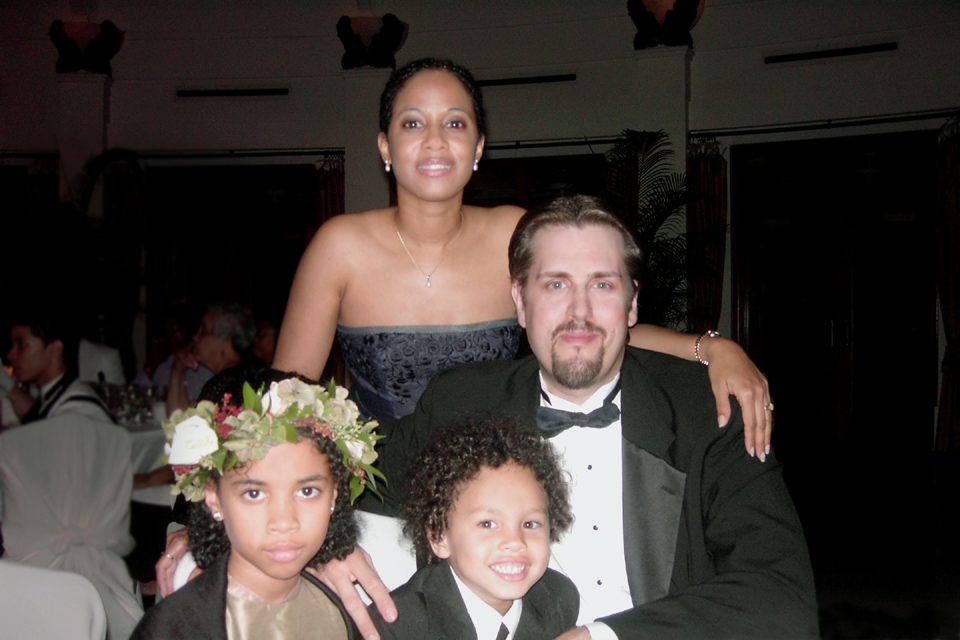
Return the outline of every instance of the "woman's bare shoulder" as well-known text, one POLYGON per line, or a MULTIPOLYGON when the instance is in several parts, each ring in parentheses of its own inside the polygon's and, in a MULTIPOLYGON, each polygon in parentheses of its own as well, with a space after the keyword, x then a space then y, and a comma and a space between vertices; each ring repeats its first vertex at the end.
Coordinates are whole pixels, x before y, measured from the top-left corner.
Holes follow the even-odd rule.
POLYGON ((503 205, 487 209, 485 209, 491 220, 502 224, 511 222, 514 227, 525 212, 523 208, 513 205, 503 205))
POLYGON ((492 229, 499 235, 504 235, 509 238, 521 216, 525 213, 525 209, 512 205, 503 205, 491 208, 475 207, 465 207, 464 211, 487 229, 492 229))
POLYGON ((310 250, 316 250, 340 252, 349 250, 357 244, 368 245, 377 236, 379 231, 388 227, 393 214, 393 209, 379 209, 358 213, 342 214, 329 219, 320 227, 310 245, 310 250))

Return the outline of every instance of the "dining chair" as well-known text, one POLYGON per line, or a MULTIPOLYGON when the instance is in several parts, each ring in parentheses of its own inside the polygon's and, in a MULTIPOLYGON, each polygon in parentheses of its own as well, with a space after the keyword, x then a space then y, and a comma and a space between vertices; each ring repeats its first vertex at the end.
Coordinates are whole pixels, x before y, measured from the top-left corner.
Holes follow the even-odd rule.
POLYGON ((106 614, 110 640, 123 640, 129 636, 142 614, 134 583, 122 558, 135 546, 130 531, 130 504, 132 489, 131 447, 129 434, 123 428, 75 414, 65 414, 0 433, 0 479, 3 495, 2 527, 6 559, 45 568, 75 572, 89 579, 99 592, 106 614))

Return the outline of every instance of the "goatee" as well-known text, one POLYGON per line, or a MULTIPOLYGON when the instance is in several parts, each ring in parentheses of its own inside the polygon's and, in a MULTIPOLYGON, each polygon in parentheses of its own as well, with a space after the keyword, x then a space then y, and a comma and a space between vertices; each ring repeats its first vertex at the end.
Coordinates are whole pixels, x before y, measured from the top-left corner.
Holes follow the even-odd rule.
POLYGON ((570 359, 561 361, 556 348, 556 337, 563 332, 572 331, 588 331, 596 334, 602 338, 607 337, 604 330, 589 323, 578 323, 571 321, 554 330, 551 354, 552 358, 552 374, 559 385, 568 389, 582 389, 588 387, 595 381, 601 370, 605 351, 602 339, 596 357, 588 360, 583 357, 582 350, 570 359))

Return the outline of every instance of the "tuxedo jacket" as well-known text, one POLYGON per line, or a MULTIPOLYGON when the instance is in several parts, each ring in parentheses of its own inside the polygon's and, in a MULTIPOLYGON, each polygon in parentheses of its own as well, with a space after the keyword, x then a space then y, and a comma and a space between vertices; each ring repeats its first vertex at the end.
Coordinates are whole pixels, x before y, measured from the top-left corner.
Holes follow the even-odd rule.
MULTIPOLYGON (((385 623, 373 604, 368 608, 383 640, 478 640, 476 631, 447 561, 427 566, 418 571, 409 581, 391 593, 400 615, 394 623, 385 623)), ((513 640, 551 640, 575 626, 579 611, 579 595, 571 580, 548 568, 544 575, 522 599, 522 612, 513 640)))
MULTIPOLYGON (((227 640, 226 622, 227 592, 227 567, 229 552, 168 598, 162 600, 147 610, 131 636, 131 640, 227 640)), ((301 575, 318 588, 338 607, 345 622, 348 640, 360 640, 360 635, 339 598, 308 571, 303 571, 301 575)))
POLYGON ((75 374, 68 371, 39 399, 34 404, 30 409, 20 420, 21 425, 32 422, 70 413, 80 414, 95 420, 116 423, 115 419, 103 401, 89 385, 76 378, 75 374))
MULTIPOLYGON (((756 637, 761 638, 818 637, 817 608, 812 570, 800 522, 782 478, 782 470, 772 453, 764 463, 746 454, 739 406, 731 397, 734 413, 727 427, 718 428, 715 401, 704 366, 663 354, 627 347, 621 370, 622 448, 609 454, 622 456, 624 551, 633 608, 602 619, 622 638, 756 637)), ((523 359, 469 364, 442 371, 429 383, 414 413, 398 421, 381 424, 380 468, 388 479, 383 506, 373 506, 390 515, 402 501, 407 485, 406 464, 442 430, 456 427, 466 414, 507 414, 532 430, 540 401, 539 364, 533 355, 523 359)))

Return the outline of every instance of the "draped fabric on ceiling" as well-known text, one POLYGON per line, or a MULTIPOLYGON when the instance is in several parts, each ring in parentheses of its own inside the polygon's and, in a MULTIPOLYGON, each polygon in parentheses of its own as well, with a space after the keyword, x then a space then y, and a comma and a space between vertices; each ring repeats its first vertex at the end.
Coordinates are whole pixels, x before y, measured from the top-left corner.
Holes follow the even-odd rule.
POLYGON ((716 329, 720 318, 723 283, 727 212, 727 163, 719 144, 714 139, 695 140, 688 146, 687 167, 687 241, 688 263, 689 330, 700 333, 716 329))
POLYGON ((942 128, 938 151, 937 172, 936 231, 938 286, 941 311, 947 341, 942 367, 943 375, 939 403, 936 444, 936 450, 946 452, 960 452, 960 120, 954 119, 942 128))

